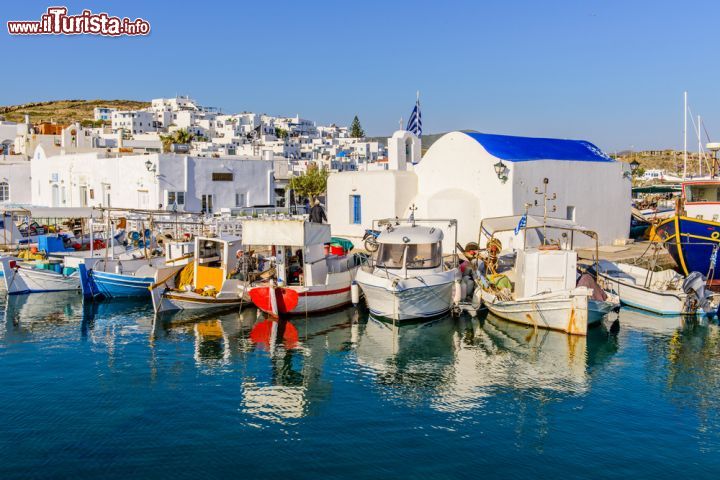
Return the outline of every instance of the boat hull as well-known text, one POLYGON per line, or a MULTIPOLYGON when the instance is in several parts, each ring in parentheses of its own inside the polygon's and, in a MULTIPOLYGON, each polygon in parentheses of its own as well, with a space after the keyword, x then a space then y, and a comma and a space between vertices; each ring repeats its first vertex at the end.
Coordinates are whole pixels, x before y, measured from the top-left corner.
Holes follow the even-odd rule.
POLYGON ((167 311, 187 310, 202 311, 238 307, 249 302, 240 296, 233 298, 226 298, 220 299, 213 297, 204 297, 198 294, 182 292, 167 292, 162 295, 159 308, 155 310, 159 313, 167 311))
POLYGON ((137 277, 133 275, 127 275, 104 272, 94 270, 87 274, 87 283, 82 281, 83 291, 83 295, 88 296, 106 298, 127 297, 150 298, 150 293, 149 288, 154 282, 154 277, 137 277))
POLYGON ((291 315, 295 316, 333 311, 350 305, 351 301, 350 283, 346 285, 322 285, 309 287, 293 286, 275 288, 279 297, 277 304, 279 312, 273 312, 269 298, 270 292, 272 287, 266 286, 253 287, 249 292, 251 298, 258 309, 270 315, 291 315), (284 305, 291 305, 291 308, 284 308, 284 305))
POLYGON ((566 292, 561 292, 536 296, 531 298, 506 301, 501 300, 491 293, 478 289, 476 294, 480 295, 485 306, 496 316, 516 323, 578 335, 587 335, 587 329, 589 325, 599 323, 604 314, 600 315, 600 311, 589 313, 589 301, 590 291, 584 288, 566 292))
MULTIPOLYGON (((718 261, 720 255, 716 255, 714 265, 710 265, 714 250, 720 246, 720 223, 683 216, 675 216, 660 223, 656 230, 669 253, 686 277, 694 270, 707 276, 713 266, 717 272, 719 266, 718 261)), ((716 274, 711 274, 710 285, 720 285, 720 271, 716 274)))
POLYGON ((21 267, 16 264, 12 266, 14 259, 8 257, 0 259, 0 264, 4 273, 3 280, 8 294, 12 295, 17 294, 62 291, 80 291, 80 278, 77 271, 68 276, 52 271, 21 267))
POLYGON ((604 282, 604 288, 608 291, 618 295, 622 304, 661 315, 672 315, 691 314, 695 316, 696 312, 684 312, 684 308, 687 296, 684 292, 679 291, 671 292, 655 292, 642 286, 603 273, 599 273, 604 282))
POLYGON ((410 278, 397 280, 379 277, 368 272, 360 270, 357 275, 356 280, 362 291, 369 310, 373 316, 398 321, 409 321, 421 319, 429 319, 443 315, 450 311, 453 303, 453 286, 457 276, 456 270, 426 275, 421 278, 410 278))

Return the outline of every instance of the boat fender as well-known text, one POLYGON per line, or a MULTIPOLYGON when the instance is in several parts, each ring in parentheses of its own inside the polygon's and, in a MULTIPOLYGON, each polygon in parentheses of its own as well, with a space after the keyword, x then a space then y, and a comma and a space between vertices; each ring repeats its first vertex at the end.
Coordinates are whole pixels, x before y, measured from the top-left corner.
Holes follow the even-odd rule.
POLYGON ((462 298, 462 283, 459 279, 454 282, 453 289, 453 303, 455 304, 459 304, 462 298))
POLYGON ((121 274, 123 273, 123 269, 122 264, 119 260, 115 267, 115 273, 117 274, 121 274))
POLYGON ((359 286, 354 280, 351 284, 351 301, 354 306, 356 306, 359 304, 360 294, 359 290, 359 286))

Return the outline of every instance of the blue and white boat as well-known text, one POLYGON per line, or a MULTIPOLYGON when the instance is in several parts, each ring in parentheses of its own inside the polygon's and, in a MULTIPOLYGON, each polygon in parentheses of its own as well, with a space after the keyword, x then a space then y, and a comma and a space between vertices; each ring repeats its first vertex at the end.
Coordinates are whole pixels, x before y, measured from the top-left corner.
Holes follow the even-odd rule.
POLYGON ((720 179, 705 179, 689 181, 682 184, 682 195, 681 199, 683 207, 679 213, 661 222, 657 227, 656 231, 670 254, 685 275, 689 275, 692 271, 697 271, 708 277, 710 285, 720 285, 720 271, 718 271, 718 250, 720 250, 720 179))
POLYGON ((149 287, 154 284, 157 270, 170 266, 181 266, 187 264, 192 258, 193 242, 183 242, 181 243, 167 243, 164 257, 138 258, 86 258, 79 261, 77 266, 80 277, 80 285, 84 297, 95 299, 126 297, 151 298, 149 287))

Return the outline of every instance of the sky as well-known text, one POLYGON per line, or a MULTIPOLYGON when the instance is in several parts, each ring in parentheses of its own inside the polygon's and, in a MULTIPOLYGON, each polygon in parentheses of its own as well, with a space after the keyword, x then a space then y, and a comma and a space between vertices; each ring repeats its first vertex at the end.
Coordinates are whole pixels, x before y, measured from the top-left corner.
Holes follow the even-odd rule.
MULTIPOLYGON (((187 1, 39 2, 27 0, 3 4, 0 42, 4 70, 0 78, 0 106, 55 99, 149 99, 184 94, 229 113, 248 111, 278 115, 299 115, 319 123, 348 125, 356 114, 368 135, 387 135, 397 129, 399 118, 407 119, 420 92, 424 134, 469 129, 490 133, 586 139, 609 152, 650 148, 683 148, 683 91, 688 91, 692 115, 701 115, 711 140, 720 141, 719 38, 720 1, 569 0, 379 1, 187 1), (6 20, 38 20, 48 6, 67 6, 70 14, 79 14, 84 8, 121 17, 143 18, 151 23, 151 34, 143 37, 59 36, 9 36, 6 20)), ((691 123, 688 143, 693 151, 698 148, 691 123)))

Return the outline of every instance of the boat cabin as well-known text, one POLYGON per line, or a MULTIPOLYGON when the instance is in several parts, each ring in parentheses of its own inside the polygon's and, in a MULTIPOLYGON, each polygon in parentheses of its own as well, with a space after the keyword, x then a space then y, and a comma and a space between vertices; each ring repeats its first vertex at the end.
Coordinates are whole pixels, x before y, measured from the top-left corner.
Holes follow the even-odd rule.
POLYGON ((194 290, 212 287, 220 291, 229 274, 236 269, 238 262, 238 251, 242 250, 242 243, 238 237, 196 237, 194 247, 194 290))
POLYGON ((375 270, 384 271, 403 278, 413 277, 429 273, 443 272, 443 264, 442 242, 444 235, 442 229, 435 227, 412 225, 402 225, 398 226, 388 225, 386 229, 377 237, 378 249, 373 258, 375 270))
POLYGON ((684 202, 684 206, 687 216, 704 220, 716 221, 720 221, 720 180, 702 180, 700 181, 684 182, 682 185, 682 195, 684 202))
POLYGON ((596 262, 598 257, 598 238, 596 233, 569 220, 528 215, 525 220, 526 225, 520 228, 522 215, 499 217, 482 220, 480 231, 490 239, 494 239, 499 232, 515 232, 524 236, 523 247, 504 254, 500 251, 495 261, 486 262, 486 267, 496 271, 509 279, 514 285, 514 298, 524 298, 543 293, 574 289, 577 283, 577 253, 574 249, 575 233, 582 234, 595 240, 596 246, 595 256, 596 262), (528 246, 528 235, 531 231, 536 233, 541 243, 528 246), (509 259, 511 262, 502 262, 509 259))
POLYGON ((330 254, 328 245, 332 242, 330 229, 330 225, 292 219, 274 220, 248 220, 242 222, 243 245, 248 246, 263 246, 272 248, 270 260, 274 261, 278 286, 310 286, 325 285, 330 274, 345 272, 355 266, 355 258, 351 256, 330 254))

